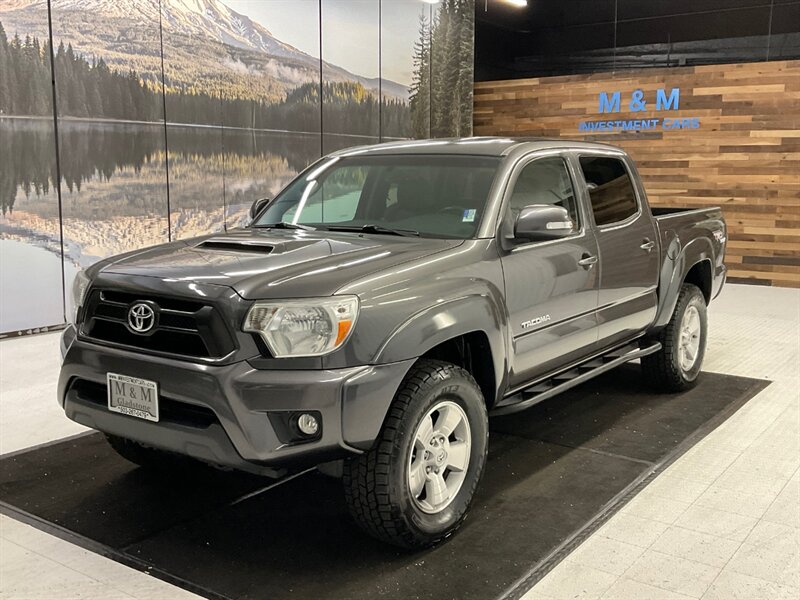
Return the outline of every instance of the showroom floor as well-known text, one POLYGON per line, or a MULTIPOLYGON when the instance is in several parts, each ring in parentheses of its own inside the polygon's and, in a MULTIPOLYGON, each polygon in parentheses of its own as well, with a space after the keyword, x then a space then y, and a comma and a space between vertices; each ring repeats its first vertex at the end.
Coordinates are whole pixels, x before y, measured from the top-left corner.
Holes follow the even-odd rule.
MULTIPOLYGON (((705 367, 710 371, 774 381, 723 424, 675 462, 530 590, 524 598, 795 598, 800 592, 800 337, 800 290, 729 285, 710 311, 711 332, 705 367)), ((8 517, 0 515, 0 598, 193 598, 190 593, 8 517)), ((58 333, 0 341, 0 452, 4 455, 80 433, 83 429, 65 418, 56 403, 54 391, 58 368, 58 333)), ((511 592, 517 598, 531 579, 511 592)))

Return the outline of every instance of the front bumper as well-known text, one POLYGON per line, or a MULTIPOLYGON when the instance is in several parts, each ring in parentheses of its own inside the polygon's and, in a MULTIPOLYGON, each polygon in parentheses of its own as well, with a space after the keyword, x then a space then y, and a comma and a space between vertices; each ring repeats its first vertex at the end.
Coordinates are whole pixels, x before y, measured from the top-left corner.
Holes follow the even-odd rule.
POLYGON ((278 475, 281 468, 307 466, 359 453, 369 448, 377 436, 395 392, 413 360, 381 365, 370 365, 328 370, 259 370, 244 361, 226 365, 210 365, 169 359, 97 345, 76 338, 73 327, 68 327, 62 336, 62 366, 58 387, 59 401, 70 419, 94 429, 140 442, 146 445, 191 456, 207 462, 266 475, 278 475), (158 382, 160 400, 174 409, 165 411, 160 422, 155 423, 108 411, 104 394, 107 372, 120 373, 158 382), (321 415, 322 431, 318 440, 288 444, 274 425, 276 416, 292 411, 316 411, 321 415))

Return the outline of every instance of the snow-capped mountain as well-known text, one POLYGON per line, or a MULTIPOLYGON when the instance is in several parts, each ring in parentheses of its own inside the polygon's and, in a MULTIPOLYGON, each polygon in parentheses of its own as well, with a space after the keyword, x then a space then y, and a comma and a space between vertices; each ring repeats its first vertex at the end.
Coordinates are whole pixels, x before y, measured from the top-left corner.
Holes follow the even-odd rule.
POLYGON ((167 31, 215 39, 220 42, 243 49, 262 51, 274 56, 296 56, 303 53, 277 39, 264 27, 250 18, 231 9, 218 0, 154 0, 52 0, 53 11, 82 11, 89 14, 102 14, 108 17, 129 18, 137 13, 146 19, 158 19, 160 9, 163 28, 167 31))
MULTIPOLYGON (((226 57, 213 57, 230 69, 252 75, 261 73, 289 87, 313 79, 313 73, 319 69, 319 58, 310 55, 276 38, 265 26, 234 10, 217 0, 51 0, 55 39, 73 43, 79 52, 102 55, 120 51, 119 40, 139 40, 144 44, 144 35, 135 33, 136 26, 143 29, 161 22, 165 40, 165 53, 169 55, 170 43, 180 38, 181 50, 186 51, 186 58, 192 59, 186 39, 199 47, 210 42, 222 43, 231 50, 226 57), (100 31, 105 24, 109 25, 105 31, 100 31), (113 36, 115 28, 121 34, 113 36)), ((48 9, 46 0, 0 0, 0 21, 11 16, 31 15, 48 9)), ((349 72, 326 62, 326 77, 335 81, 356 81, 377 93, 379 82, 349 72)), ((391 96, 408 99, 407 87, 392 81, 382 80, 382 92, 391 96)), ((206 50, 197 53, 194 59, 201 62, 206 58, 211 59, 211 53, 206 50)), ((220 70, 220 64, 207 64, 212 72, 220 70)), ((122 57, 116 61, 112 54, 109 61, 113 64, 122 64, 122 57)), ((141 48, 130 47, 128 51, 140 54, 141 48)), ((176 58, 182 52, 172 52, 176 58)))

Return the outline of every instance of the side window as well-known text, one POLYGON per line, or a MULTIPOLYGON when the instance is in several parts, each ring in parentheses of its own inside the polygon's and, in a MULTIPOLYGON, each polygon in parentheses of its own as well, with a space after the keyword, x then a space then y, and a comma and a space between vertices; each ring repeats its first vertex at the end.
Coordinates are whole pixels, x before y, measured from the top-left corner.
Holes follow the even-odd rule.
POLYGON ((301 223, 336 223, 349 221, 354 218, 366 180, 366 168, 358 166, 349 166, 336 169, 310 192, 305 203, 296 205, 289 209, 283 216, 284 221, 301 223), (295 213, 298 208, 302 211, 299 217, 295 222, 295 213))
POLYGON ((525 206, 546 204, 560 206, 567 210, 577 230, 579 226, 579 217, 576 199, 571 179, 564 159, 559 157, 549 157, 534 160, 522 168, 515 183, 509 203, 509 207, 515 217, 525 206))
POLYGON ((638 208, 635 194, 631 179, 623 162, 617 158, 584 156, 580 158, 580 164, 586 181, 588 185, 592 208, 596 224, 600 226, 621 222, 637 213, 638 208))

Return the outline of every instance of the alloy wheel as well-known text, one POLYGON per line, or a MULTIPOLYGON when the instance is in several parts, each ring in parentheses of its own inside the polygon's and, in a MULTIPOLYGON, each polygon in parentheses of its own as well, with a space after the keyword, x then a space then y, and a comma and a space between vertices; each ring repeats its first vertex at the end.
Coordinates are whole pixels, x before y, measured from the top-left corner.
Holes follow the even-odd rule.
POLYGON ((678 350, 679 354, 678 358, 681 368, 685 372, 690 371, 694 366, 697 360, 700 348, 701 322, 698 309, 694 306, 690 305, 686 309, 681 322, 678 350))
POLYGON ((424 416, 417 427, 409 457, 407 478, 409 491, 417 507, 425 513, 434 514, 443 510, 454 500, 464 482, 469 463, 471 447, 471 435, 469 423, 465 411, 453 401, 442 401, 433 406, 424 416))

